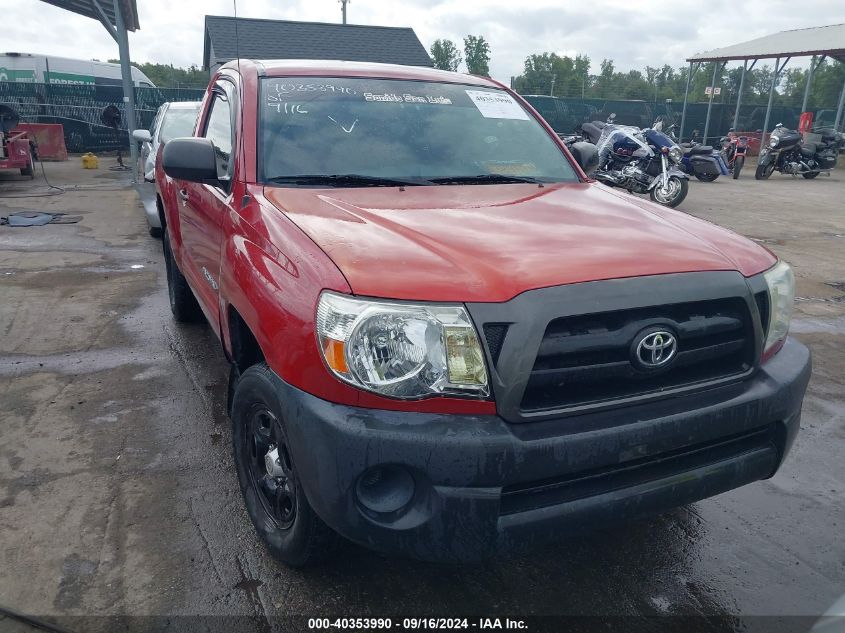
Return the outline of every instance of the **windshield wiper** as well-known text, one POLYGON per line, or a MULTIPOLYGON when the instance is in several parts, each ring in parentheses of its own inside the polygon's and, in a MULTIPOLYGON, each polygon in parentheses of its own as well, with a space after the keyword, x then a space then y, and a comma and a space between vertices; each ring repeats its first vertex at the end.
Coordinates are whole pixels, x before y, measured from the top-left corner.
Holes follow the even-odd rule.
POLYGON ((480 174, 472 176, 450 176, 430 179, 431 182, 438 184, 496 184, 523 183, 542 184, 543 181, 532 177, 515 176, 503 174, 480 174))
POLYGON ((278 184, 282 184, 345 187, 381 187, 430 185, 430 181, 424 179, 383 177, 354 174, 302 174, 298 175, 269 177, 266 181, 278 184))

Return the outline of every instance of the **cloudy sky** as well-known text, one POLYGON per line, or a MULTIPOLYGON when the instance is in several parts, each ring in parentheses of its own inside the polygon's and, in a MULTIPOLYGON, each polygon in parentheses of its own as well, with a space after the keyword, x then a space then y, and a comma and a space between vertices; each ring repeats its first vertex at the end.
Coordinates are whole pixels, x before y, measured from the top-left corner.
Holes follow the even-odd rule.
MULTIPOLYGON (((583 52, 591 58, 595 73, 602 58, 612 58, 619 70, 666 64, 680 66, 689 55, 783 30, 845 22, 845 3, 840 0, 803 0, 799 3, 776 0, 713 0, 671 3, 664 0, 616 0, 515 2, 511 0, 351 0, 348 9, 350 23, 413 27, 427 49, 436 38, 446 37, 460 43, 465 34, 483 35, 492 47, 491 75, 506 82, 521 71, 526 55, 547 50, 570 55, 583 52)), ((96 21, 73 15, 38 0, 3 0, 2 50, 102 59, 118 57, 117 46, 96 21)), ((129 36, 132 61, 170 63, 176 66, 202 65, 204 14, 232 15, 233 0, 138 0, 141 30, 129 36)), ((239 16, 332 22, 341 20, 338 0, 238 0, 239 16)))

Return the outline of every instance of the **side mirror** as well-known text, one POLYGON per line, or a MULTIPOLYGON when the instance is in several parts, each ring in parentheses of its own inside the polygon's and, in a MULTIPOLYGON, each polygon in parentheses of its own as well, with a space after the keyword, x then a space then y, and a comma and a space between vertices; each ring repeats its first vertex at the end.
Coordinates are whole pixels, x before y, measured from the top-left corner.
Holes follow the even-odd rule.
POLYGON ((132 132, 133 139, 139 142, 151 142, 152 138, 148 130, 144 129, 137 129, 132 132))
POLYGON ((594 144, 586 142, 577 142, 572 144, 569 148, 576 161, 585 173, 589 175, 598 167, 599 158, 597 148, 594 144))
POLYGON ((165 173, 173 179, 202 183, 214 182, 218 181, 216 153, 212 142, 206 138, 186 138, 171 139, 164 147, 162 155, 162 165, 165 173))

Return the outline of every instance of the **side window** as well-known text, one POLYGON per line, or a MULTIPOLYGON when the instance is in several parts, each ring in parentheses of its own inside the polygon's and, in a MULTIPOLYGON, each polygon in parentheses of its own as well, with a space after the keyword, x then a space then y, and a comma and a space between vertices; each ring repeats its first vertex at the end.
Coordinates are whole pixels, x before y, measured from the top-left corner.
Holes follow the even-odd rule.
POLYGON ((154 138, 162 113, 162 108, 159 108, 156 113, 150 125, 149 132, 150 136, 154 138))
POLYGON ((213 142, 217 159, 217 170, 218 178, 223 181, 228 181, 232 175, 231 157, 233 142, 233 133, 231 117, 231 104, 224 93, 215 93, 207 123, 204 136, 213 142))

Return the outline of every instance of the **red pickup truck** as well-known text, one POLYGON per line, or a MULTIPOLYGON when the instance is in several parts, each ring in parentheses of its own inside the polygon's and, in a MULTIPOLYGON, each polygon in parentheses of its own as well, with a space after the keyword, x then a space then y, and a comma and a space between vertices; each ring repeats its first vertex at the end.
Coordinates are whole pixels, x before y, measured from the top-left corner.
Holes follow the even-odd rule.
POLYGON ((717 226, 598 185, 585 174, 594 166, 595 148, 585 143, 569 150, 521 97, 490 79, 423 68, 325 61, 241 62, 226 64, 212 77, 193 137, 168 141, 159 169, 168 283, 173 314, 179 322, 205 317, 219 337, 231 368, 229 403, 236 465, 246 507, 262 540, 273 554, 289 565, 305 565, 328 553, 338 534, 367 547, 433 560, 477 560, 503 547, 521 546, 695 501, 775 474, 794 441, 810 370, 809 350, 788 335, 795 284, 790 267, 764 248, 717 226))

